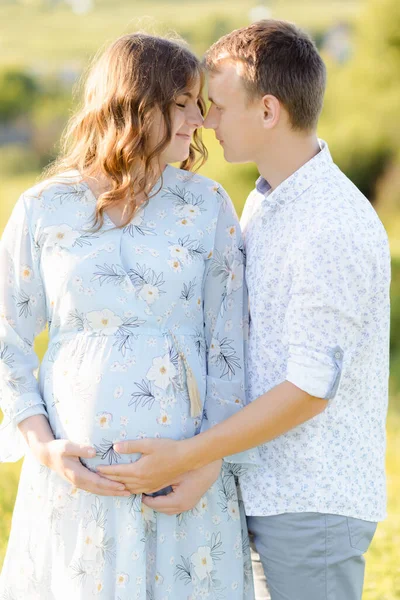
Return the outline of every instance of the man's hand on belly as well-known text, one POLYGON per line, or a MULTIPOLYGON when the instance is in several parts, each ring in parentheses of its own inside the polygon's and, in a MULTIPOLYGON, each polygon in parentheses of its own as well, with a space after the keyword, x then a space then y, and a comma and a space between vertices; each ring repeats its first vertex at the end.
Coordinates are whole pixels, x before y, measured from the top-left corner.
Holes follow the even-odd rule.
POLYGON ((204 495, 218 478, 221 470, 222 460, 218 460, 204 467, 187 473, 178 478, 178 481, 172 486, 173 491, 167 495, 155 497, 143 496, 142 502, 156 511, 164 513, 168 515, 175 515, 192 509, 201 501, 204 495))
POLYGON ((140 440, 119 442, 114 445, 114 449, 120 454, 142 454, 141 458, 134 463, 109 466, 99 465, 97 471, 112 481, 123 483, 132 494, 147 493, 152 493, 173 484, 185 473, 192 470, 186 459, 185 445, 184 441, 177 441, 169 439, 156 439, 148 438, 140 440))

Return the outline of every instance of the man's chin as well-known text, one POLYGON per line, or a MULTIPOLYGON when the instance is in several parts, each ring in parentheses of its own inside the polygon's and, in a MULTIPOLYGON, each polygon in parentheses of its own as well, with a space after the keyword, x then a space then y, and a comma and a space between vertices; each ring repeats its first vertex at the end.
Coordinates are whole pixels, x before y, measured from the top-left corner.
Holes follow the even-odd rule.
POLYGON ((224 150, 224 158, 228 163, 235 164, 242 164, 248 162, 252 162, 248 160, 238 156, 232 155, 224 150))

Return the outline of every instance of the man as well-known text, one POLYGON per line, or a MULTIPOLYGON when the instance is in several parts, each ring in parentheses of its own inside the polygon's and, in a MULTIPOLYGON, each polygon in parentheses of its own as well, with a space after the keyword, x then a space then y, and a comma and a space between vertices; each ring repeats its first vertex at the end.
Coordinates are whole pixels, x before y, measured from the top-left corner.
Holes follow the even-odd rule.
MULTIPOLYGON (((241 476, 240 483, 249 524, 266 573, 272 600, 361 600, 364 574, 364 554, 386 509, 384 461, 387 404, 390 258, 386 233, 369 202, 334 164, 325 142, 318 140, 316 130, 325 88, 325 66, 309 36, 287 22, 265 20, 235 31, 216 42, 206 54, 211 106, 204 125, 214 129, 229 162, 255 162, 261 175, 246 203, 242 220, 246 249, 251 321, 249 340, 248 375, 249 405, 230 418, 194 438, 185 441, 145 440, 117 445, 119 451, 144 453, 142 458, 125 471, 131 491, 146 492, 163 487, 176 477, 237 452, 259 445, 264 465, 241 476)), ((180 503, 167 497, 145 500, 157 510, 173 511, 180 503)), ((102 468, 103 473, 118 473, 119 468, 102 468)))

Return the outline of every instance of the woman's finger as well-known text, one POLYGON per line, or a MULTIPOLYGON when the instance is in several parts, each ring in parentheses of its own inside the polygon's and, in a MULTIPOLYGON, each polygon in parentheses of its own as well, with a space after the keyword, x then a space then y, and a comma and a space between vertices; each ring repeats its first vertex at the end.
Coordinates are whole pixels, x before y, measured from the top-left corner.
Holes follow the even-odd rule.
POLYGON ((134 484, 135 482, 135 480, 118 476, 111 476, 105 475, 100 477, 102 477, 102 478, 110 481, 126 483, 130 483, 134 484))
POLYGON ((96 452, 95 448, 87 445, 75 443, 65 439, 62 455, 65 456, 72 456, 82 458, 93 458, 96 456, 96 452))
POLYGON ((111 481, 91 471, 85 467, 78 461, 70 465, 67 471, 68 477, 76 487, 85 488, 88 486, 94 487, 100 490, 113 492, 118 491, 123 491, 126 489, 124 485, 120 483, 111 481))

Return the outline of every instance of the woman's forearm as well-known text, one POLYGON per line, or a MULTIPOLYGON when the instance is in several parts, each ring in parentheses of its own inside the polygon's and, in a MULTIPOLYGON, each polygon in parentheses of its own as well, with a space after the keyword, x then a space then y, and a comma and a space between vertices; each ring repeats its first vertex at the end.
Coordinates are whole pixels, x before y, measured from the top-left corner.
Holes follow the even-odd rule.
POLYGON ((19 423, 18 427, 26 442, 30 449, 34 452, 39 448, 43 448, 45 444, 54 440, 54 435, 47 418, 43 414, 39 415, 35 415, 27 418, 19 423))

